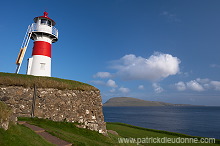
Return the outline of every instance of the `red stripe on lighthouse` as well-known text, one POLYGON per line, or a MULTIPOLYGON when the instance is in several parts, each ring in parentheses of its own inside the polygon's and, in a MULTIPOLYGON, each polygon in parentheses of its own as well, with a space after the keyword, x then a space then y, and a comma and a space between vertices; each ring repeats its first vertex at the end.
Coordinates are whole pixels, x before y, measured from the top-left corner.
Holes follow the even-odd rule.
POLYGON ((35 55, 40 55, 47 56, 51 58, 51 44, 47 42, 43 41, 35 41, 34 44, 32 55, 32 56, 35 55))

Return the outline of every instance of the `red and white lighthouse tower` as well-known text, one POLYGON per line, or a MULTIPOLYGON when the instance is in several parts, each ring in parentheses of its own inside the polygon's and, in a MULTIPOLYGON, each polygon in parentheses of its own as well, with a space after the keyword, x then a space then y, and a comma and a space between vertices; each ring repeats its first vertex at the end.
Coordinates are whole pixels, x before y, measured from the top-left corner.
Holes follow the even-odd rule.
POLYGON ((23 48, 22 46, 17 60, 16 63, 18 67, 16 71, 18 73, 22 61, 28 44, 30 39, 34 40, 34 44, 32 52, 32 57, 28 59, 28 63, 27 72, 28 75, 41 76, 51 76, 51 65, 52 43, 55 43, 58 39, 58 30, 54 27, 56 23, 55 22, 55 21, 49 18, 47 11, 46 13, 45 11, 43 16, 35 17, 34 20, 35 23, 31 24, 28 28, 27 35, 23 43, 24 43, 23 48))
POLYGON ((51 76, 51 44, 57 41, 58 39, 58 32, 56 28, 55 30, 55 22, 51 19, 48 17, 48 13, 46 12, 44 12, 44 16, 35 17, 34 20, 35 23, 32 24, 32 30, 31 39, 35 40, 34 41, 34 45, 32 53, 32 57, 28 59, 28 65, 27 74, 31 75, 40 76, 51 76))

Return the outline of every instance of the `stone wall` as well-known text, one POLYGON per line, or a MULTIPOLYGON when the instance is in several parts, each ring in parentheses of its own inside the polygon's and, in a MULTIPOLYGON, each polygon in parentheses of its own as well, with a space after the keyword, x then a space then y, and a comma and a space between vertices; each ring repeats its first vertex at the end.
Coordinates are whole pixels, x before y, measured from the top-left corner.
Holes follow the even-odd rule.
MULTIPOLYGON (((102 110, 102 103, 100 93, 100 91, 90 91, 68 90, 61 90, 50 88, 45 89, 41 88, 37 88, 37 92, 35 107, 35 117, 47 119, 50 119, 54 121, 59 121, 76 122, 80 123, 80 127, 85 128, 92 130, 98 131, 100 133, 106 134, 106 123, 104 122, 104 118, 102 110)), ((34 90, 33 88, 25 88, 17 86, 0 86, 0 101, 2 101, 14 109, 17 116, 21 116, 30 117, 31 115, 31 110, 33 98, 34 90)))
POLYGON ((3 128, 4 130, 8 130, 9 126, 9 123, 13 123, 16 124, 17 122, 17 118, 14 114, 14 111, 3 102, 0 101, 0 128, 3 128))

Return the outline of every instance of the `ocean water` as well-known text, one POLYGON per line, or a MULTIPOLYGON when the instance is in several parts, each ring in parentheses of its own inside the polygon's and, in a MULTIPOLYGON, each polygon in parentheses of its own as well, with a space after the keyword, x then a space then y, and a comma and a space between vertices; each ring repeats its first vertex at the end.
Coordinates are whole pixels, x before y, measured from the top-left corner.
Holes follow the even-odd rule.
POLYGON ((158 106, 156 107, 103 107, 104 117, 106 122, 119 122, 147 128, 161 130, 186 134, 195 136, 208 137, 220 139, 220 107, 192 106, 158 106))

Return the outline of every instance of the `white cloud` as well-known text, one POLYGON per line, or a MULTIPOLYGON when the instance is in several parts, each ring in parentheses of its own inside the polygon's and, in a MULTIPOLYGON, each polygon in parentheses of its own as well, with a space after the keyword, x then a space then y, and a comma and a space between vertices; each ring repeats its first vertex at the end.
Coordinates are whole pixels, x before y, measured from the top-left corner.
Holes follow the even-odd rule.
POLYGON ((185 83, 183 82, 182 81, 175 84, 174 85, 178 91, 183 91, 187 89, 195 91, 199 91, 212 90, 220 91, 220 81, 213 81, 207 78, 203 79, 197 78, 196 80, 192 80, 188 82, 185 83))
POLYGON ((162 79, 168 77, 168 76, 177 74, 179 72, 179 68, 180 60, 176 57, 171 56, 173 55, 158 53, 158 52, 148 58, 138 57, 137 58, 134 54, 126 55, 119 60, 114 62, 118 63, 116 64, 111 67, 117 70, 117 75, 122 78, 126 80, 149 80, 154 81, 162 79))
POLYGON ((98 80, 89 81, 92 83, 97 85, 101 85, 108 86, 114 88, 118 87, 118 86, 114 80, 110 79, 106 82, 98 80))
POLYGON ((181 19, 177 18, 176 14, 171 13, 167 11, 164 11, 160 14, 165 17, 170 21, 175 22, 181 22, 181 19))
POLYGON ((92 77, 99 78, 111 78, 112 77, 111 73, 107 72, 98 72, 92 77))
POLYGON ((218 64, 211 64, 210 67, 215 68, 220 68, 220 65, 218 64))
POLYGON ((118 90, 123 93, 127 93, 131 91, 130 90, 129 88, 120 87, 118 90))
POLYGON ((188 72, 182 72, 178 73, 180 74, 184 77, 188 77, 190 73, 188 72))
POLYGON ((211 81, 210 84, 213 88, 215 90, 220 91, 220 81, 211 81))
POLYGON ((109 79, 106 84, 107 86, 115 88, 117 87, 117 85, 115 81, 111 79, 109 79))
POLYGON ((196 80, 198 83, 205 84, 210 82, 210 79, 207 78, 203 79, 197 78, 196 80))
POLYGON ((159 84, 155 83, 152 84, 152 85, 154 89, 154 90, 156 93, 160 93, 164 91, 165 90, 161 87, 160 86, 159 84))
POLYGON ((194 91, 204 91, 204 90, 203 86, 198 83, 197 81, 193 80, 191 81, 186 83, 188 89, 190 89, 194 91))
POLYGON ((186 90, 186 86, 184 82, 179 82, 175 84, 175 88, 176 87, 178 91, 182 91, 186 90))
POLYGON ((92 80, 94 81, 89 81, 92 83, 98 85, 103 85, 107 84, 103 81, 97 80, 92 80))
POLYGON ((117 89, 113 88, 109 91, 112 93, 116 91, 116 90, 117 89))
POLYGON ((140 85, 139 84, 138 89, 143 90, 144 88, 144 86, 143 85, 140 85))

